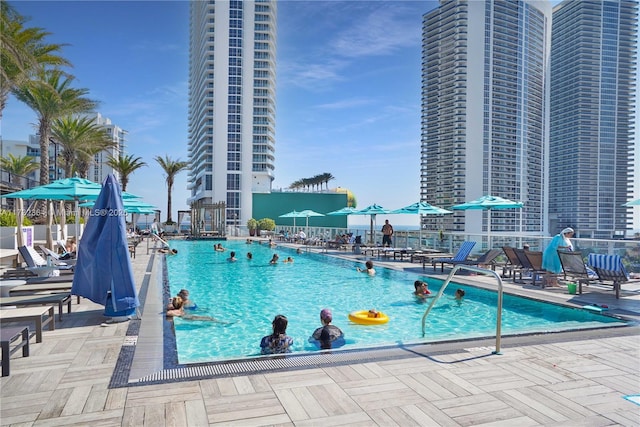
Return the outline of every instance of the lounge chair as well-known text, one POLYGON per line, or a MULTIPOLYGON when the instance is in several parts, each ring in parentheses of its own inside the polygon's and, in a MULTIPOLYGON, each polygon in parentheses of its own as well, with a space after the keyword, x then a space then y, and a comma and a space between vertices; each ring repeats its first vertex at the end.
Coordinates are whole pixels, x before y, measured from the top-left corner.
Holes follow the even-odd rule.
POLYGON ((520 274, 520 278, 522 279, 522 271, 524 268, 515 252, 515 248, 507 246, 503 246, 502 249, 506 256, 508 261, 503 267, 502 278, 511 278, 515 283, 516 279, 516 274, 520 274))
POLYGON ((27 265, 27 270, 31 271, 42 277, 54 275, 57 269, 58 273, 62 270, 72 270, 74 266, 67 265, 66 263, 53 261, 52 265, 48 265, 47 261, 31 247, 27 246, 22 246, 17 249, 27 265))
POLYGON ((588 255, 588 265, 593 268, 601 282, 604 284, 609 284, 608 281, 612 285, 615 291, 617 300, 619 297, 621 284, 629 282, 637 284, 638 280, 631 280, 625 268, 619 255, 614 255, 592 254, 594 253, 588 255))
POLYGON ((589 283, 599 281, 598 277, 587 269, 582 253, 578 251, 571 251, 557 250, 563 270, 564 279, 574 280, 578 282, 578 293, 582 295, 582 285, 584 284, 588 286, 589 283))
POLYGON ((1 336, 0 343, 2 350, 2 377, 10 375, 10 356, 22 348, 22 357, 29 357, 29 328, 26 326, 18 326, 16 327, 4 327, 0 329, 0 334, 1 336), (16 345, 11 349, 11 344, 15 341, 17 341, 16 345))
POLYGON ((0 310, 0 324, 27 321, 35 321, 36 344, 42 342, 42 334, 44 326, 49 325, 49 330, 55 330, 54 307, 52 306, 45 306, 43 307, 32 307, 0 310))
MULTIPOLYGON (((514 249, 514 252, 520 261, 522 268, 520 273, 522 281, 523 277, 522 272, 525 271, 531 275, 532 286, 536 286, 537 277, 548 272, 542 267, 542 251, 530 251, 522 249, 514 249)), ((541 279, 541 287, 544 288, 544 281, 541 279)))
POLYGON ((45 246, 39 245, 40 249, 44 254, 52 259, 57 264, 74 266, 77 260, 74 258, 68 257, 70 258, 62 258, 66 253, 61 255, 51 250, 45 246))
POLYGON ((67 312, 71 313, 71 294, 68 292, 60 292, 62 293, 24 295, 22 296, 0 297, 0 306, 21 306, 44 305, 49 305, 56 304, 58 307, 58 317, 61 321, 63 317, 63 308, 66 303, 67 307, 67 312))
POLYGON ((461 263, 467 261, 470 254, 472 250, 476 243, 471 241, 464 241, 455 255, 450 258, 438 258, 431 260, 432 265, 435 272, 437 264, 441 264, 441 272, 445 271, 444 270, 444 264, 452 264, 461 263))

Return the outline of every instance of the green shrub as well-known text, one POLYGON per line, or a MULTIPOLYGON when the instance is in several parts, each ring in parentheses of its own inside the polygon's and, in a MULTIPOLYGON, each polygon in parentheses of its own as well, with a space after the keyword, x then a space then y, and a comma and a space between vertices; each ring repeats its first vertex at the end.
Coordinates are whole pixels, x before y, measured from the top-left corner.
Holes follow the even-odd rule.
MULTIPOLYGON (((17 219, 15 213, 9 210, 0 210, 0 226, 13 226, 13 227, 17 226, 17 219)), ((28 226, 33 225, 30 219, 25 217, 23 220, 23 225, 28 226)))
POLYGON ((259 220, 258 221, 258 228, 261 230, 271 231, 275 230, 276 225, 274 220, 270 218, 264 218, 259 220))
POLYGON ((247 222, 247 227, 249 230, 253 230, 257 229, 258 225, 258 221, 253 218, 250 218, 247 222))

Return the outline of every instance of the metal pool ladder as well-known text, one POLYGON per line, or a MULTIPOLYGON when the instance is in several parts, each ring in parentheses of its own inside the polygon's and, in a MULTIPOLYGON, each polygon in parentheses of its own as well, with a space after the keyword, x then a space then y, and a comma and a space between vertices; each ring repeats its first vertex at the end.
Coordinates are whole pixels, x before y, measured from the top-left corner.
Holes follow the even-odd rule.
POLYGON ((500 276, 495 271, 468 265, 457 264, 453 267, 447 278, 437 294, 432 300, 422 318, 422 335, 425 336, 425 322, 428 315, 435 304, 440 298, 455 274, 459 270, 467 270, 482 274, 494 276, 498 282, 497 320, 496 325, 496 344, 494 354, 501 354, 500 350, 501 340, 501 320, 503 296, 503 284, 500 276))

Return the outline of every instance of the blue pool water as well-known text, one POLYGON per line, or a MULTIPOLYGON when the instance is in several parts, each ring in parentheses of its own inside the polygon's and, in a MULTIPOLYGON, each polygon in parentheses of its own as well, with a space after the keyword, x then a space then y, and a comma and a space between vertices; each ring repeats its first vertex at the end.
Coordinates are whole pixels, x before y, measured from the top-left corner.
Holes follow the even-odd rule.
MULTIPOLYGON (((444 295, 435 305, 426 322, 427 335, 423 338, 421 319, 429 304, 419 303, 413 295, 413 282, 417 279, 426 280, 426 276, 390 270, 377 266, 377 274, 373 277, 355 271, 358 263, 310 253, 297 254, 291 249, 233 241, 223 242, 227 252, 214 252, 212 241, 172 241, 170 245, 178 250, 178 255, 166 258, 171 295, 175 295, 182 288, 187 288, 198 307, 194 314, 211 315, 227 324, 176 319, 174 323, 179 364, 194 363, 243 358, 259 355, 259 342, 262 337, 271 333, 271 322, 276 314, 285 314, 290 322, 287 332, 294 340, 293 351, 298 352, 317 351, 316 345, 307 341, 313 331, 320 326, 319 311, 328 306, 333 312, 333 323, 344 331, 346 342, 343 349, 404 343, 429 342, 496 335, 496 293, 472 287, 449 284, 444 295), (371 308, 386 313, 391 320, 385 325, 365 326, 348 321, 348 312, 371 308), (294 257, 294 264, 268 265, 273 253, 278 253, 281 261, 288 256, 294 257), (467 294, 460 304, 452 298, 456 288, 463 288, 467 294), (231 250, 236 250, 238 261, 233 263, 226 261, 231 250), (250 262, 245 256, 249 250, 254 254, 250 262)), ((606 324, 624 324, 620 320, 583 310, 568 308, 505 294, 503 302, 502 335, 600 327, 606 324)), ((435 295, 442 282, 429 279, 429 288, 435 295)))

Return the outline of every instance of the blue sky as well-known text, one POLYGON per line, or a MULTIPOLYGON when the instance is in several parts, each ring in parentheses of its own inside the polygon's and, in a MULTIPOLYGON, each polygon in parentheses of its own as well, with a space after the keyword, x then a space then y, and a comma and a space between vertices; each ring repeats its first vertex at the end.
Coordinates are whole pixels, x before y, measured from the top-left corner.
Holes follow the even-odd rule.
MULTIPOLYGON (((391 210, 419 201, 420 153, 420 112, 421 16, 438 5, 433 1, 388 1, 279 1, 278 8, 276 165, 274 188, 284 188, 296 180, 329 171, 336 177, 329 187, 342 186, 354 191, 360 208, 376 203, 391 210)), ((89 96, 101 102, 98 111, 128 132, 127 152, 143 158, 149 165, 133 174, 127 189, 160 208, 166 219, 166 189, 161 169, 152 158, 157 155, 187 160, 188 53, 189 5, 187 1, 13 1, 20 14, 30 17, 29 25, 41 27, 52 33, 48 41, 68 44, 62 53, 75 65, 71 72, 77 77, 75 86, 89 89, 89 96)), ((11 98, 2 119, 2 139, 25 140, 34 132, 35 114, 11 98)), ((178 209, 187 209, 186 171, 177 176, 173 194, 173 217, 178 209)), ((402 215, 389 217, 394 224, 417 224, 417 217, 402 215)), ((351 216, 350 224, 368 224, 368 217, 351 216)))

